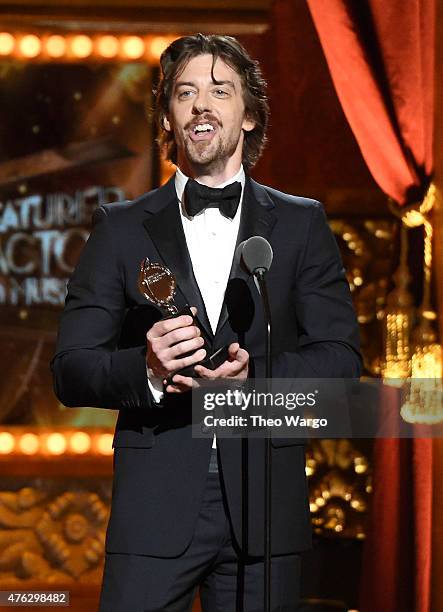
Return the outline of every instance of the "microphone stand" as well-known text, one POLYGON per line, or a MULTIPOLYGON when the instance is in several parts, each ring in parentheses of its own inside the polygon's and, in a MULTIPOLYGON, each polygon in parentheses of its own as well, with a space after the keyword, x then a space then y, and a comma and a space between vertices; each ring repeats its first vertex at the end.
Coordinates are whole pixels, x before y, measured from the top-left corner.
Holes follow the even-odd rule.
MULTIPOLYGON (((271 443, 270 434, 265 437, 265 491, 264 495, 265 499, 264 518, 264 612, 270 612, 271 608, 271 499, 272 485, 271 472, 272 466, 271 443)), ((266 360, 265 371, 267 391, 270 391, 270 381, 272 377, 272 353, 271 334, 272 330, 271 313, 265 277, 266 273, 266 268, 257 268, 253 273, 258 283, 262 300, 265 318, 266 334, 266 360)))

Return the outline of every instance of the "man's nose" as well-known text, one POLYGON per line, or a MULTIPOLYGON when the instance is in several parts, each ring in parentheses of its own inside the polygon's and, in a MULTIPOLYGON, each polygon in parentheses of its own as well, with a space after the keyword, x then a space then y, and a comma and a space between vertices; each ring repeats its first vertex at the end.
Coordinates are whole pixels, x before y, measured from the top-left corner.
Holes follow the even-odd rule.
POLYGON ((210 101, 207 95, 203 94, 204 93, 199 93, 194 100, 193 108, 192 110, 193 114, 198 115, 202 114, 211 110, 210 105, 210 101))

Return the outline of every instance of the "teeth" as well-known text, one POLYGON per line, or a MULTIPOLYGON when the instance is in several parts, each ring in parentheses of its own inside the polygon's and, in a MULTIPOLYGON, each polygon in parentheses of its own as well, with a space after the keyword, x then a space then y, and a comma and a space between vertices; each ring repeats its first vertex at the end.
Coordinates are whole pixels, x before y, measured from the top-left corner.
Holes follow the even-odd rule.
POLYGON ((213 131, 214 129, 212 125, 207 123, 208 124, 200 124, 194 127, 194 133, 196 133, 206 131, 213 131))

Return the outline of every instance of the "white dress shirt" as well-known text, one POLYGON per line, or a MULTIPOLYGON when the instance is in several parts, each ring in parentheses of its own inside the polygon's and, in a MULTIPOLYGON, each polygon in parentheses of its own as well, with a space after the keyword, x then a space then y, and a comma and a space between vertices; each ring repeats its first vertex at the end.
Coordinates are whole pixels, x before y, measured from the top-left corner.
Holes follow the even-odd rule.
POLYGON ((231 183, 237 181, 242 184, 242 192, 239 206, 233 220, 221 214, 218 208, 207 208, 193 217, 188 216, 183 205, 183 194, 188 178, 177 168, 175 182, 177 194, 180 205, 181 218, 186 241, 192 264, 195 277, 204 302, 213 333, 215 334, 229 276, 240 223, 241 203, 245 178, 242 165, 237 174, 216 187, 222 188, 231 183))
MULTIPOLYGON (((181 219, 194 274, 202 296, 213 333, 215 333, 220 315, 233 258, 239 228, 245 181, 244 169, 242 165, 237 173, 226 181, 213 187, 220 188, 237 181, 241 183, 242 189, 239 206, 233 219, 228 218, 221 214, 218 208, 209 208, 205 209, 193 217, 187 215, 183 200, 184 191, 188 178, 178 167, 175 176, 175 183, 181 219)), ((159 402, 163 396, 163 390, 162 379, 158 378, 148 377, 148 383, 155 402, 159 402)), ((213 445, 215 448, 215 437, 213 445)))

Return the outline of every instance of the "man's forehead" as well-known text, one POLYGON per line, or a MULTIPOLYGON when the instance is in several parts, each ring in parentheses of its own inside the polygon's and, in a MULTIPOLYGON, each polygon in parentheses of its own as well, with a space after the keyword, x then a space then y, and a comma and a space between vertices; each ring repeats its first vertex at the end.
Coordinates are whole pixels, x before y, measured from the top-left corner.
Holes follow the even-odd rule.
POLYGON ((214 62, 214 56, 209 54, 203 54, 191 58, 183 67, 174 80, 175 84, 181 81, 191 82, 194 78, 195 80, 202 79, 221 81, 229 80, 234 83, 239 82, 240 78, 236 71, 220 57, 217 57, 214 62))

